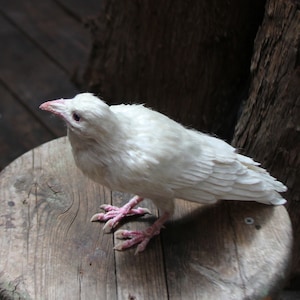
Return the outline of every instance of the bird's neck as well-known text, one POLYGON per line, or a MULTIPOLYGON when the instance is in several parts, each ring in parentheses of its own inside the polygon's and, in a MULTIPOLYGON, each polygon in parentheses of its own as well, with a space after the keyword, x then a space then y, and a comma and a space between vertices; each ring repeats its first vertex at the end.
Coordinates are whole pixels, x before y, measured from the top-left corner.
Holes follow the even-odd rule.
POLYGON ((125 141, 124 136, 125 135, 121 136, 121 132, 116 130, 114 134, 109 134, 102 132, 97 136, 97 139, 93 139, 79 136, 75 133, 72 130, 68 129, 68 137, 73 150, 73 153, 78 154, 81 152, 96 152, 99 157, 104 156, 106 157, 116 155, 121 152, 119 151, 124 148, 123 142, 125 141))

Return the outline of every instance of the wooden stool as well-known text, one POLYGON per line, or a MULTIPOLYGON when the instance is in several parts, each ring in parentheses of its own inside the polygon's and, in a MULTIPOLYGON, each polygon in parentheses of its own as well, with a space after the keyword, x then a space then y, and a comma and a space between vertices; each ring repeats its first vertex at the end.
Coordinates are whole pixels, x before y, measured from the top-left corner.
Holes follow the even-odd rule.
MULTIPOLYGON (((291 224, 286 209, 282 206, 277 207, 254 203, 231 201, 222 201, 214 205, 198 205, 177 199, 175 216, 166 226, 161 235, 150 242, 146 251, 134 256, 134 249, 122 252, 114 251, 112 246, 119 241, 111 234, 104 234, 102 230, 103 224, 90 222, 91 215, 99 211, 100 204, 107 203, 119 205, 127 201, 130 195, 113 192, 89 180, 81 174, 74 164, 69 144, 66 138, 61 138, 45 144, 25 154, 3 170, 0 177, 0 298, 11 299, 214 299, 261 299, 274 294, 281 288, 287 275, 291 253, 292 239, 291 224)), ((140 218, 130 218, 128 222, 121 224, 121 228, 142 229, 154 221, 154 215, 140 218)), ((142 205, 157 213, 156 208, 147 199, 142 205)))

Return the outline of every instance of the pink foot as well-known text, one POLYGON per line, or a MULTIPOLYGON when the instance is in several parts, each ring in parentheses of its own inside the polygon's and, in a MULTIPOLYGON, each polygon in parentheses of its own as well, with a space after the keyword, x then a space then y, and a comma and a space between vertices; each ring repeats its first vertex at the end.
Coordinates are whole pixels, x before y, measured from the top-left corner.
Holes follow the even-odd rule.
POLYGON ((138 196, 135 196, 126 204, 122 207, 118 207, 106 204, 100 206, 106 212, 104 213, 98 213, 92 216, 91 221, 102 221, 106 222, 106 223, 103 228, 104 231, 108 233, 109 232, 118 225, 118 224, 125 216, 142 215, 150 213, 150 211, 146 208, 141 208, 139 207, 134 209, 133 207, 135 206, 143 200, 144 199, 138 196))
POLYGON ((138 244, 135 254, 137 254, 140 252, 144 251, 151 238, 159 234, 161 229, 161 228, 165 227, 162 225, 169 219, 170 215, 169 213, 164 213, 154 224, 143 231, 118 230, 116 233, 116 237, 120 239, 125 239, 127 240, 122 243, 116 245, 114 249, 118 250, 122 250, 127 249, 137 244, 138 244))

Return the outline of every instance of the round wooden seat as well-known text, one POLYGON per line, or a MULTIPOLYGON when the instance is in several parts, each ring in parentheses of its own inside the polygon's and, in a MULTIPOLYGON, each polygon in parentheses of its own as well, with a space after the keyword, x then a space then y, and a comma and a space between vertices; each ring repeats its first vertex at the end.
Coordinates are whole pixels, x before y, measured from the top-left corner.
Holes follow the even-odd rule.
MULTIPOLYGON (((127 201, 131 195, 115 192, 97 184, 84 177, 74 164, 69 144, 66 138, 61 138, 45 144, 23 155, 1 172, 0 179, 0 297, 27 299, 215 299, 261 299, 274 294, 281 288, 288 273, 292 242, 291 223, 285 207, 238 201, 222 201, 214 205, 199 205, 176 199, 176 211, 172 220, 168 223, 160 236, 153 239, 145 251, 135 256, 134 249, 122 252, 114 251, 113 247, 118 241, 113 234, 104 234, 102 230, 103 223, 90 223, 91 216, 99 211, 99 206, 104 203, 112 203, 117 206, 127 201)), ((124 228, 141 229, 152 223, 157 212, 151 201, 146 200, 141 206, 148 207, 155 216, 148 215, 141 218, 131 218, 120 226, 124 228)))

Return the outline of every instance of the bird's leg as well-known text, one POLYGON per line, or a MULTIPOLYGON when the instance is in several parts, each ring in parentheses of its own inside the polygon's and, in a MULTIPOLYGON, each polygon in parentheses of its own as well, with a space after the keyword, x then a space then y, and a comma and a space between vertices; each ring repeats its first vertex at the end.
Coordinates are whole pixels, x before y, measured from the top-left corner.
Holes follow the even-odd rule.
POLYGON ((137 204, 141 202, 144 198, 137 196, 135 196, 127 203, 123 206, 122 207, 118 207, 106 204, 100 206, 106 212, 104 213, 98 213, 94 215, 91 219, 91 221, 102 221, 106 222, 106 223, 102 229, 106 232, 110 232, 112 228, 116 227, 120 221, 122 219, 126 216, 139 215, 143 215, 149 213, 150 215, 150 211, 146 208, 134 208, 137 204))
POLYGON ((159 234, 161 229, 164 227, 164 223, 170 218, 170 213, 165 212, 159 219, 154 222, 155 223, 146 229, 147 230, 141 231, 118 230, 116 233, 116 237, 120 239, 128 239, 125 241, 115 246, 114 249, 119 250, 123 250, 131 247, 137 244, 138 244, 135 254, 144 251, 147 245, 151 238, 159 234))

